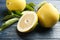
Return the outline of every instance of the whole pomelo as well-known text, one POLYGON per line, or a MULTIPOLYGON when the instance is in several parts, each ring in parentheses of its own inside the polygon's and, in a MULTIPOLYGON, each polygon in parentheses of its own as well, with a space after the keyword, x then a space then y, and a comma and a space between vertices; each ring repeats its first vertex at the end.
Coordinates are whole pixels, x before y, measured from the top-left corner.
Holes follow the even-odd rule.
POLYGON ((39 21, 39 22, 42 26, 46 28, 50 28, 58 22, 59 18, 59 13, 57 9, 50 3, 46 2, 44 5, 40 6, 40 7, 37 12, 38 17, 39 21))
POLYGON ((7 8, 11 11, 18 10, 23 11, 25 9, 26 5, 26 0, 6 0, 6 4, 7 8))

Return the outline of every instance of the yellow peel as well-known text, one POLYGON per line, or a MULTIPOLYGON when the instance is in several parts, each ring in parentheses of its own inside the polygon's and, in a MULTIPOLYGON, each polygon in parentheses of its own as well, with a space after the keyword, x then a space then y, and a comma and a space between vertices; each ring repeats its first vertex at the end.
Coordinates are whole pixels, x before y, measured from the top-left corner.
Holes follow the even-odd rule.
POLYGON ((6 0, 6 6, 10 11, 14 10, 18 10, 23 11, 25 9, 26 5, 26 0, 6 0))
POLYGON ((37 12, 37 13, 39 20, 40 24, 47 28, 49 28, 53 26, 55 24, 56 24, 59 19, 59 13, 57 9, 50 3, 45 3, 37 12))

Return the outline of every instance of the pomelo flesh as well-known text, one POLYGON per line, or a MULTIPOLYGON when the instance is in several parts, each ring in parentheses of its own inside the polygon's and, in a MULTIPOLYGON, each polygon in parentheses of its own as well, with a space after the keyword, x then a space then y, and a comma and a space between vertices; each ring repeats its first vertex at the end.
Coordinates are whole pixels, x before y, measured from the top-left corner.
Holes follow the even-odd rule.
POLYGON ((36 13, 32 11, 25 11, 21 13, 25 13, 23 15, 19 20, 17 26, 18 31, 23 32, 29 32, 33 30, 36 26, 38 22, 38 18, 36 13))

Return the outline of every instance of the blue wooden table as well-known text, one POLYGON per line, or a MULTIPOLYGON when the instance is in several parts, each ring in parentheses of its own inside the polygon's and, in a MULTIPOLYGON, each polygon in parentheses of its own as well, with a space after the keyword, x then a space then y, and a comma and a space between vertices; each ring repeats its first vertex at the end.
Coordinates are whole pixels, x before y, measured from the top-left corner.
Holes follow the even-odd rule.
MULTIPOLYGON (((33 31, 29 33, 25 34, 23 34, 17 31, 16 28, 17 23, 16 23, 12 25, 8 28, 1 32, 0 33, 0 40, 60 40, 60 22, 59 22, 55 25, 54 26, 54 27, 48 30, 44 30, 42 31, 39 27, 38 25, 37 28, 33 31)), ((4 13, 2 12, 7 9, 5 3, 6 3, 5 0, 0 0, 0 19, 3 18, 4 14, 3 16, 4 13)), ((58 10, 60 13, 60 1, 58 0, 45 0, 53 4, 58 10)), ((33 2, 37 5, 37 4, 42 2, 44 0, 25 0, 28 2, 26 3, 33 2)), ((0 25, 4 22, 0 21, 0 25)))

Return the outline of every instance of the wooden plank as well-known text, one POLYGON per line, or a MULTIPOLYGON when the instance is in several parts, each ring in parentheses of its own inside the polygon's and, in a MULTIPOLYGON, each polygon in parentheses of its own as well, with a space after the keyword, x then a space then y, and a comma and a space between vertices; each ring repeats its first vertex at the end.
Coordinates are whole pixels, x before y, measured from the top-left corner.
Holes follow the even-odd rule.
MULTIPOLYGON (((0 32, 0 40, 7 40, 8 38, 9 40, 60 40, 60 22, 57 23, 53 28, 47 31, 43 31, 42 33, 41 30, 38 30, 38 28, 35 29, 35 30, 27 34, 25 34, 24 35, 20 33, 16 30, 16 26, 17 24, 16 23, 3 31, 2 32, 0 32), (37 30, 36 30, 37 29, 37 30)), ((54 5, 55 5, 59 12, 60 12, 60 1, 51 1, 51 0, 49 0, 49 1, 47 0, 48 2, 52 3, 54 5)), ((36 3, 37 4, 40 3, 42 0, 31 0, 29 1, 29 0, 27 0, 27 3, 32 2, 36 3)), ((4 2, 0 0, 0 7, 3 6, 3 8, 0 8, 0 10, 3 9, 3 11, 6 6, 5 6, 5 3, 4 3, 5 1, 4 2), (2 3, 4 4, 2 5, 2 3)), ((1 25, 1 22, 0 22, 0 25, 1 25)), ((0 12, 1 13, 1 11, 0 12)))

